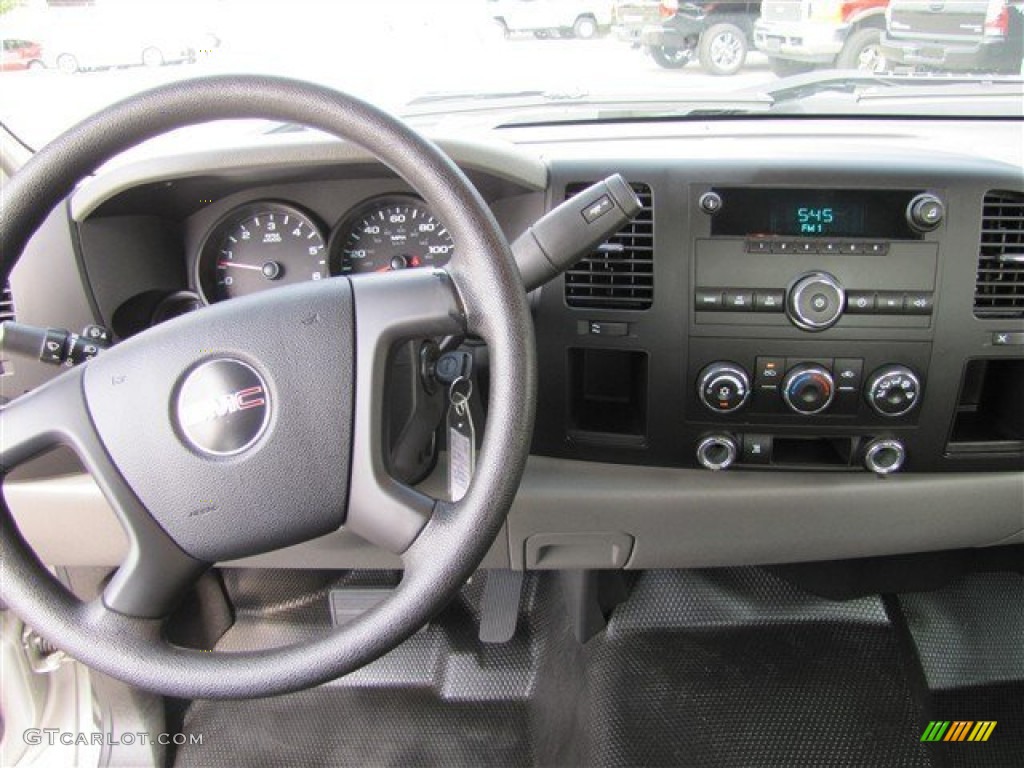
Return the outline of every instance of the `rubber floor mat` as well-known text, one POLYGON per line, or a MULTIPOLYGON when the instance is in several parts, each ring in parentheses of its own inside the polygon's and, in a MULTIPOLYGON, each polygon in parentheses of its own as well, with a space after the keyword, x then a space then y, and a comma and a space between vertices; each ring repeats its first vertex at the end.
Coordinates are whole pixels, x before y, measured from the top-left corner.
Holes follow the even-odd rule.
MULTIPOLYGON (((653 572, 638 574, 628 599, 616 608, 607 629, 582 646, 574 640, 557 574, 527 574, 516 635, 508 644, 486 645, 476 640, 483 579, 474 580, 424 631, 361 671, 308 692, 249 702, 194 702, 184 714, 183 731, 205 735, 202 748, 183 747, 175 765, 332 766, 768 766, 911 766, 1024 765, 1024 760, 1005 762, 1017 742, 1008 738, 997 746, 995 737, 1024 721, 1017 683, 929 690, 905 621, 892 622, 881 596, 838 602, 812 596, 760 568, 653 572), (986 753, 992 761, 972 762, 979 750, 955 752, 920 740, 926 724, 944 705, 951 718, 1001 720, 986 753)), ((291 583, 279 572, 267 589, 258 576, 239 574, 226 580, 238 611, 235 626, 218 642, 218 650, 236 650, 298 641, 330 629, 325 597, 331 587, 365 583, 364 578, 306 575, 291 583)), ((912 627, 938 627, 936 610, 915 599, 908 607, 912 627)), ((1018 657, 1004 639, 996 663, 983 668, 1003 676, 1018 657)), ((979 663, 960 662, 956 669, 970 671, 966 679, 981 681, 979 663)), ((949 606, 971 603, 954 590, 949 606)), ((948 653, 972 646, 963 635, 948 653)), ((941 614, 951 622, 948 604, 941 614)))
POLYGON ((803 593, 761 570, 740 569, 698 572, 655 572, 644 574, 623 610, 614 616, 604 636, 588 647, 587 667, 590 684, 588 743, 583 764, 614 766, 929 766, 929 755, 919 741, 923 719, 903 671, 897 640, 878 597, 835 604, 803 593))

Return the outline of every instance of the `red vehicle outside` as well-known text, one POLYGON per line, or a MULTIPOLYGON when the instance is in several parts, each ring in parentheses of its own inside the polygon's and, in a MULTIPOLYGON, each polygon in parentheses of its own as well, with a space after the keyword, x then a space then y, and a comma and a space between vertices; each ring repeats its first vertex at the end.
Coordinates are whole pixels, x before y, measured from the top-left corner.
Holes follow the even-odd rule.
POLYGON ((13 71, 40 68, 44 66, 42 59, 42 48, 38 43, 22 39, 3 39, 0 49, 0 71, 13 71))

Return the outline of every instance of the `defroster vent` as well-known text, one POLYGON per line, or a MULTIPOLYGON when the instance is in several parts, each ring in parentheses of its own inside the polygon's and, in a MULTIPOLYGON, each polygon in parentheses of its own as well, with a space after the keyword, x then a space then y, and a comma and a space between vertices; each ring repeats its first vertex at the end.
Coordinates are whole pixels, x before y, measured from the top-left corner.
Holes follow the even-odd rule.
MULTIPOLYGON (((633 183, 632 187, 640 199, 643 207, 637 215, 620 231, 571 268, 565 275, 565 302, 572 307, 641 310, 649 309, 653 303, 654 281, 654 228, 652 190, 647 184, 633 183)), ((588 187, 590 183, 574 183, 566 187, 567 199, 588 187)))
POLYGON ((980 318, 1024 318, 1024 194, 1016 192, 992 191, 984 197, 982 229, 974 306, 976 316, 980 318))

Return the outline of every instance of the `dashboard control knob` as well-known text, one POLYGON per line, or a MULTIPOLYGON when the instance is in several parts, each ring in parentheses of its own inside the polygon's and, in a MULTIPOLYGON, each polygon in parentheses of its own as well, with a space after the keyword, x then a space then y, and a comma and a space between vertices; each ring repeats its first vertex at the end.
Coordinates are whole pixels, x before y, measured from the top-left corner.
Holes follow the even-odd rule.
POLYGON ((719 212, 723 205, 723 201, 721 197, 717 192, 710 191, 703 194, 699 199, 699 205, 702 211, 709 215, 713 215, 719 212))
POLYGON ((736 460, 738 453, 738 448, 735 439, 728 435, 712 435, 701 440, 697 448, 697 458, 699 463, 707 469, 714 471, 728 469, 736 460))
POLYGON ((921 384, 914 372, 904 365, 888 365, 876 370, 869 378, 866 393, 867 402, 878 414, 888 417, 898 417, 907 414, 917 406, 921 396, 921 384))
POLYGON ((906 458, 906 450, 900 441, 892 439, 876 439, 869 444, 865 452, 864 461, 865 467, 870 471, 880 475, 886 475, 897 471, 902 468, 906 458))
POLYGON ((829 328, 839 320, 845 307, 845 290, 836 278, 826 273, 818 272, 801 276, 790 288, 787 299, 787 313, 793 324, 802 329, 810 331, 820 331, 829 328))
POLYGON ((705 406, 716 413, 730 413, 738 410, 746 404, 750 396, 750 381, 747 373, 741 366, 728 362, 715 362, 703 369, 698 380, 698 394, 705 406))
POLYGON ((906 213, 907 221, 914 230, 921 232, 928 232, 936 229, 944 219, 945 209, 943 202, 935 195, 928 193, 922 193, 913 198, 908 205, 906 213))
POLYGON ((819 364, 800 364, 791 369, 783 379, 782 390, 783 399, 789 408, 796 413, 803 415, 814 415, 822 412, 830 406, 834 398, 835 392, 834 380, 830 372, 819 364))

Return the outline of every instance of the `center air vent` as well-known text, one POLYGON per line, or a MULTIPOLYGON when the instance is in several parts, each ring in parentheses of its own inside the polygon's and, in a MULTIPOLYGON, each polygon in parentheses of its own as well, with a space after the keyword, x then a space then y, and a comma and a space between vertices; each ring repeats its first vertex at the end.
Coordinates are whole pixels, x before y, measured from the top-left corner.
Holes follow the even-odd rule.
MULTIPOLYGON (((565 275, 565 299, 569 307, 644 310, 651 307, 653 300, 653 279, 654 232, 652 194, 650 186, 634 182, 631 187, 641 200, 642 208, 629 224, 575 265, 565 275)), ((573 183, 566 188, 567 199, 588 187, 589 183, 573 183)))
POLYGON ((980 318, 1024 318, 1024 194, 1004 191, 988 192, 984 199, 982 229, 974 307, 976 316, 980 318))

